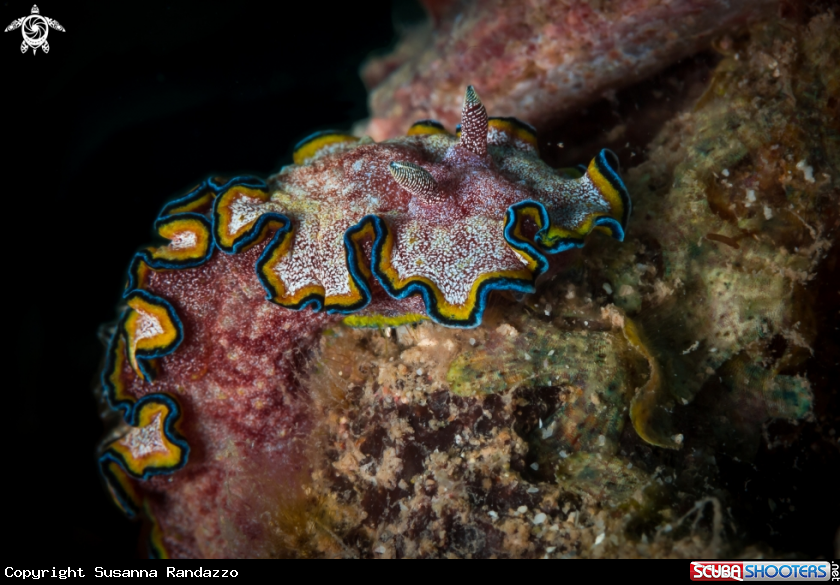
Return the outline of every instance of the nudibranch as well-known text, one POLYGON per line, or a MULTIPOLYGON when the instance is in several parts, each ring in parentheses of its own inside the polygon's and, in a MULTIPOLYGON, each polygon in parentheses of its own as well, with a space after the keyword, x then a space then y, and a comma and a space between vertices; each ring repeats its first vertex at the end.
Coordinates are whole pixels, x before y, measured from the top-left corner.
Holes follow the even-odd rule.
POLYGON ((375 290, 381 288, 393 299, 421 296, 425 314, 438 323, 461 328, 479 325, 488 294, 494 290, 533 292, 535 280, 548 268, 545 256, 583 245, 584 237, 595 228, 622 241, 630 207, 630 198, 617 172, 616 157, 604 149, 578 178, 571 178, 548 167, 538 157, 535 129, 513 118, 490 118, 471 85, 466 94, 461 125, 454 137, 435 121, 425 120, 413 125, 405 138, 377 143, 340 133, 318 133, 298 144, 293 162, 270 179, 267 188, 234 184, 216 197, 213 207, 213 235, 220 250, 231 254, 256 243, 273 227, 274 235, 255 266, 270 301, 291 310, 308 307, 333 313, 378 315, 375 290))
MULTIPOLYGON (((184 411, 222 418, 230 412, 251 407, 232 399, 223 410, 207 396, 222 394, 221 387, 233 385, 255 405, 277 402, 275 364, 289 362, 294 343, 286 345, 276 332, 292 330, 300 337, 314 334, 334 313, 353 326, 399 325, 427 318, 449 327, 478 327, 491 291, 530 293, 549 266, 548 256, 582 245, 589 232, 600 231, 622 241, 632 205, 613 153, 604 149, 587 166, 567 172, 554 170, 539 158, 535 129, 515 118, 489 117, 472 85, 466 91, 461 124, 453 135, 433 119, 416 122, 403 138, 378 143, 339 132, 316 132, 295 148, 293 162, 265 181, 254 177, 209 178, 184 196, 165 204, 154 227, 165 244, 140 250, 130 264, 124 298, 124 309, 110 340, 101 385, 110 407, 123 415, 124 435, 103 446, 99 465, 115 501, 130 516, 155 505, 145 500, 136 482, 151 482, 186 465, 191 445, 213 442, 183 423, 184 411), (257 373, 236 359, 244 352, 267 365, 257 373)), ((236 423, 256 437, 268 424, 271 410, 258 406, 259 415, 244 415, 236 423)))

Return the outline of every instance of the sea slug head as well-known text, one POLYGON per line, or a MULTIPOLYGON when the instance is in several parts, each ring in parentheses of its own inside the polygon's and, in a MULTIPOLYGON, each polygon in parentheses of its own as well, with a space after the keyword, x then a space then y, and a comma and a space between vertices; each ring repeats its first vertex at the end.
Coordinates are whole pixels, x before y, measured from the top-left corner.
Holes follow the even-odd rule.
MULTIPOLYGON (((553 170, 539 158, 536 130, 528 124, 512 117, 488 117, 475 89, 471 86, 467 88, 459 134, 459 151, 468 151, 478 157, 486 157, 488 166, 499 174, 496 185, 506 182, 523 190, 518 196, 536 203, 534 212, 544 216, 543 224, 534 237, 540 250, 547 253, 555 253, 583 245, 584 239, 591 231, 597 230, 623 241, 631 206, 629 194, 620 177, 618 157, 608 149, 601 150, 588 165, 579 165, 570 169, 553 170)), ((474 162, 472 166, 482 166, 474 162)))
MULTIPOLYGON (((385 207, 375 220, 378 236, 373 255, 373 271, 387 292, 399 300, 418 293, 422 294, 429 317, 449 326, 474 326, 479 323, 487 295, 492 289, 531 293, 537 277, 548 268, 547 255, 582 246, 587 235, 597 229, 622 241, 630 207, 629 196, 618 174, 618 159, 609 150, 602 150, 588 166, 558 171, 545 164, 539 156, 536 132, 529 124, 510 117, 489 117, 474 87, 467 87, 460 124, 453 136, 434 120, 423 120, 410 127, 408 138, 385 142, 384 150, 395 154, 387 163, 391 181, 380 182, 385 200, 400 203, 385 207)), ((369 146, 371 155, 378 145, 369 146)))
MULTIPOLYGON (((473 86, 468 86, 464 100, 461 123, 442 161, 445 170, 433 164, 422 166, 405 160, 395 164, 412 165, 412 169, 395 178, 399 184, 428 203, 455 206, 466 203, 474 213, 482 213, 487 209, 481 202, 518 200, 512 204, 528 201, 535 203, 533 213, 543 216, 542 225, 534 237, 537 247, 544 253, 555 253, 583 245, 584 239, 593 229, 610 235, 619 241, 623 240, 631 209, 630 196, 620 177, 618 157, 608 149, 601 150, 589 164, 556 171, 544 163, 539 156, 536 130, 527 123, 512 117, 488 117, 486 110, 473 86)), ((411 127, 408 135, 426 134, 437 140, 445 131, 441 125, 431 120, 423 120, 411 127)))

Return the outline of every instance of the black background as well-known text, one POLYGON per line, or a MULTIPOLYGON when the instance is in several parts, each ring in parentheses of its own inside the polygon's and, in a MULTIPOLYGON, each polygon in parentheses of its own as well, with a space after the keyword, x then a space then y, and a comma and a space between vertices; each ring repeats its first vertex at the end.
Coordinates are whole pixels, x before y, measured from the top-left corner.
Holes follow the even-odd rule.
MULTIPOLYGON (((396 41, 394 22, 407 23, 423 14, 415 4, 380 0, 362 3, 280 2, 58 2, 38 1, 40 13, 61 23, 67 32, 49 31, 50 53, 20 53, 21 29, 0 35, 3 97, 2 227, 5 253, 0 268, 4 290, 3 471, 7 559, 20 563, 20 558, 126 559, 136 557, 138 526, 125 520, 100 486, 94 450, 103 431, 92 392, 103 349, 96 336, 99 324, 113 320, 128 261, 138 247, 150 241, 152 223, 162 203, 212 174, 250 173, 265 177, 291 161, 293 144, 314 130, 332 127, 348 130, 352 122, 367 116, 366 93, 358 74, 359 66, 372 50, 387 50, 396 41)), ((2 3, 1 27, 31 12, 33 0, 2 3)))

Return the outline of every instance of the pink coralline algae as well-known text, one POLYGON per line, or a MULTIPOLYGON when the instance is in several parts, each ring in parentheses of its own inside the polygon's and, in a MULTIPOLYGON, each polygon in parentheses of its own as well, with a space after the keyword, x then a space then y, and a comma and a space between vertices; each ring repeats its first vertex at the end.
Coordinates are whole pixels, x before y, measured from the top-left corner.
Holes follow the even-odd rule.
POLYGON ((504 0, 425 2, 432 26, 411 31, 392 55, 368 62, 362 75, 371 91, 370 104, 372 117, 365 131, 377 141, 399 135, 411 121, 433 114, 445 124, 454 124, 458 121, 461 86, 471 82, 482 88, 482 96, 490 110, 503 115, 514 114, 540 128, 602 96, 605 92, 639 80, 679 60, 707 47, 715 36, 773 12, 778 3, 766 0, 679 0, 665 3, 658 0, 616 0, 607 2, 536 0, 525 2, 504 0))
POLYGON ((265 182, 251 177, 212 178, 163 208, 156 223, 157 233, 169 243, 140 251, 131 263, 122 314, 112 333, 102 377, 103 395, 119 422, 102 448, 99 465, 113 499, 130 516, 145 515, 151 522, 150 551, 157 556, 214 556, 237 553, 228 546, 231 529, 241 536, 238 542, 264 539, 265 526, 253 512, 253 493, 274 494, 271 498, 295 497, 301 475, 308 473, 305 448, 312 426, 299 376, 314 341, 343 314, 346 324, 361 326, 397 325, 428 319, 452 327, 475 327, 480 323, 490 292, 533 293, 537 278, 549 271, 549 256, 582 245, 587 234, 597 230, 623 241, 631 200, 618 174, 616 156, 604 149, 587 166, 555 172, 538 158, 534 129, 513 118, 490 118, 471 85, 464 101, 462 123, 453 135, 431 119, 414 124, 406 137, 379 143, 334 132, 315 134, 297 146, 293 163, 265 182))

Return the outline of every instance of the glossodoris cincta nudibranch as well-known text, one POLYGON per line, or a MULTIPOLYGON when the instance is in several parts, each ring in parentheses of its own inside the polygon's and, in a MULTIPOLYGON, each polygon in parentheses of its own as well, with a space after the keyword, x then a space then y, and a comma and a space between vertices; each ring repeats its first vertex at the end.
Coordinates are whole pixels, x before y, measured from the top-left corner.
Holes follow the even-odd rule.
MULTIPOLYGON (((168 243, 138 251, 130 265, 122 315, 112 332, 102 376, 103 395, 125 421, 123 436, 104 445, 99 464, 114 499, 129 516, 144 510, 154 518, 158 500, 140 495, 178 489, 178 482, 161 483, 161 476, 183 468, 192 452, 203 461, 189 464, 212 466, 213 425, 190 424, 190 418, 208 417, 222 425, 237 425, 234 435, 253 445, 267 437, 268 429, 291 423, 299 413, 275 390, 294 386, 295 351, 339 313, 350 326, 396 325, 428 319, 449 327, 478 327, 491 291, 533 292, 537 278, 548 270, 548 256, 582 245, 589 232, 600 231, 622 241, 632 205, 613 153, 603 149, 587 166, 558 172, 539 159, 535 129, 514 118, 490 118, 472 86, 466 91, 461 124, 453 135, 432 119, 415 123, 404 137, 378 143, 339 132, 319 132, 302 141, 294 150, 293 163, 265 181, 254 177, 211 178, 163 207, 154 229, 168 243), (222 389, 236 386, 237 397, 222 389)), ((165 528, 156 518, 156 535, 165 528)))

